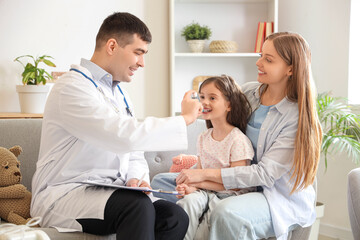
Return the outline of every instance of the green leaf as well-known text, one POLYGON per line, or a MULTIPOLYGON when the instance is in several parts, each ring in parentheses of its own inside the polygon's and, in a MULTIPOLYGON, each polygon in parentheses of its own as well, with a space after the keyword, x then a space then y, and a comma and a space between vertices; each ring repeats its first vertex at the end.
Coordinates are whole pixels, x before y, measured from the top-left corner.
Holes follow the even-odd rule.
POLYGON ((43 55, 39 57, 35 58, 33 56, 29 55, 24 55, 16 58, 13 60, 19 62, 24 68, 24 70, 22 74, 23 79, 22 80, 23 84, 28 85, 46 84, 47 79, 52 79, 51 75, 44 70, 46 69, 40 68, 38 66, 38 64, 42 62, 48 66, 52 67, 56 67, 56 65, 50 60, 48 59, 53 59, 53 57, 47 55, 43 55), (33 64, 28 62, 25 66, 22 61, 18 60, 22 58, 30 58, 33 60, 33 64))
POLYGON ((188 25, 187 25, 183 28, 181 36, 185 37, 186 40, 198 40, 209 39, 212 33, 210 28, 206 26, 201 26, 197 23, 193 23, 188 25))
POLYGON ((51 67, 56 67, 56 65, 52 62, 49 60, 44 59, 43 62, 47 65, 51 67))
POLYGON ((35 60, 33 56, 29 55, 23 55, 21 56, 20 56, 14 59, 14 61, 19 61, 17 62, 23 63, 18 59, 26 57, 32 58, 35 63, 35 60))
POLYGON ((49 80, 53 79, 53 78, 49 73, 45 71, 45 74, 48 76, 46 77, 48 81, 49 80))
POLYGON ((324 155, 325 163, 325 169, 327 169, 329 156, 345 152, 351 158, 354 163, 359 164, 360 160, 360 116, 354 113, 352 107, 346 104, 345 105, 346 99, 336 98, 331 97, 328 93, 318 94, 317 104, 317 108, 319 119, 322 125, 323 131, 323 139, 321 147, 321 150, 324 155))

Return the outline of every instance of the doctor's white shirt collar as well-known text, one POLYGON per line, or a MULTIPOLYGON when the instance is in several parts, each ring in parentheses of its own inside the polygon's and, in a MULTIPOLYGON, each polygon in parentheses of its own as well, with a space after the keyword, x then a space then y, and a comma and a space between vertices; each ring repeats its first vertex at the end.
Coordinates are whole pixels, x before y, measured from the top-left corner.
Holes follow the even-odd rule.
POLYGON ((114 92, 116 87, 119 82, 113 82, 113 79, 111 74, 107 72, 96 64, 86 59, 82 58, 80 64, 81 66, 86 68, 91 74, 94 81, 100 83, 100 84, 105 86, 112 90, 113 94, 114 92))

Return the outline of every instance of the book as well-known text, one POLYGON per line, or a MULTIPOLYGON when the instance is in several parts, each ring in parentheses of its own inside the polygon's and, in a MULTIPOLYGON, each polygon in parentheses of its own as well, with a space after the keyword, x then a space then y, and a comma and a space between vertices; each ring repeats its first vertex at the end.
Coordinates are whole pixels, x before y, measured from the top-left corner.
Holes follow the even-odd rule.
POLYGON ((108 187, 112 188, 123 189, 139 191, 150 192, 161 193, 165 194, 180 195, 177 191, 170 191, 159 189, 151 189, 147 187, 130 187, 116 184, 106 183, 96 181, 87 180, 80 183, 85 184, 96 186, 108 187))
POLYGON ((273 27, 274 26, 273 22, 265 22, 266 27, 265 28, 265 39, 274 32, 273 27))
POLYGON ((262 49, 262 46, 264 42, 265 36, 265 26, 266 22, 259 22, 258 25, 256 40, 255 47, 255 53, 260 53, 262 49))

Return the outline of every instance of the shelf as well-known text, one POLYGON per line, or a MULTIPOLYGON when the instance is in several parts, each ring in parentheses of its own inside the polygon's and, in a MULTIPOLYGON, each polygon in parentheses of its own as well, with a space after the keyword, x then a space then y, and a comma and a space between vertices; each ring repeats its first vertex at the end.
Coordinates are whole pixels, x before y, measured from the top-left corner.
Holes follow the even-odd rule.
POLYGON ((20 113, 16 112, 17 113, 11 112, 1 112, 0 115, 0 119, 17 119, 34 118, 43 118, 43 114, 24 113, 20 113))
POLYGON ((256 40, 258 24, 260 22, 274 22, 274 32, 278 32, 278 0, 170 0, 169 8, 170 28, 169 34, 170 44, 170 105, 172 115, 181 111, 181 103, 184 93, 193 87, 193 80, 199 76, 214 76, 225 74, 232 76, 239 85, 252 81, 256 81, 258 72, 256 62, 261 55, 253 52, 256 40), (211 28, 212 35, 205 46, 203 53, 192 53, 185 39, 181 34, 184 27, 193 22, 197 22, 201 25, 205 25, 211 28), (237 42, 238 48, 236 53, 210 53, 209 43, 215 40, 225 40, 237 42))
POLYGON ((220 57, 259 57, 259 53, 175 53, 174 56, 177 57, 215 57, 213 58, 220 57))
POLYGON ((176 3, 206 3, 204 4, 211 3, 222 3, 220 4, 229 3, 266 3, 270 1, 268 0, 175 0, 176 3))

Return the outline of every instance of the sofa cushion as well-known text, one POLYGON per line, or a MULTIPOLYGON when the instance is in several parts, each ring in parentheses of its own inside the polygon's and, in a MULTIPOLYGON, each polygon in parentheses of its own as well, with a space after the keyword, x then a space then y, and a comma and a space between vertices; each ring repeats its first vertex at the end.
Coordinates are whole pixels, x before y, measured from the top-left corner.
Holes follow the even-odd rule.
POLYGON ((145 157, 148 163, 150 171, 150 180, 154 176, 159 173, 169 172, 170 168, 172 164, 172 158, 181 154, 191 154, 195 155, 197 152, 196 147, 197 143, 197 139, 201 132, 206 131, 206 125, 204 120, 199 119, 192 124, 187 127, 188 143, 188 148, 181 151, 177 151, 155 152, 145 152, 145 157))
POLYGON ((170 169, 170 172, 181 172, 182 169, 188 169, 194 166, 198 162, 198 158, 197 155, 191 155, 181 154, 172 158, 172 161, 173 163, 170 169))
POLYGON ((31 191, 31 183, 33 174, 34 174, 39 153, 40 141, 41 133, 42 119, 1 119, 0 122, 1 135, 0 140, 0 146, 2 147, 9 148, 17 145, 21 146, 23 150, 22 154, 19 155, 18 159, 20 162, 20 167, 22 175, 22 184, 26 186, 29 191, 31 191))

